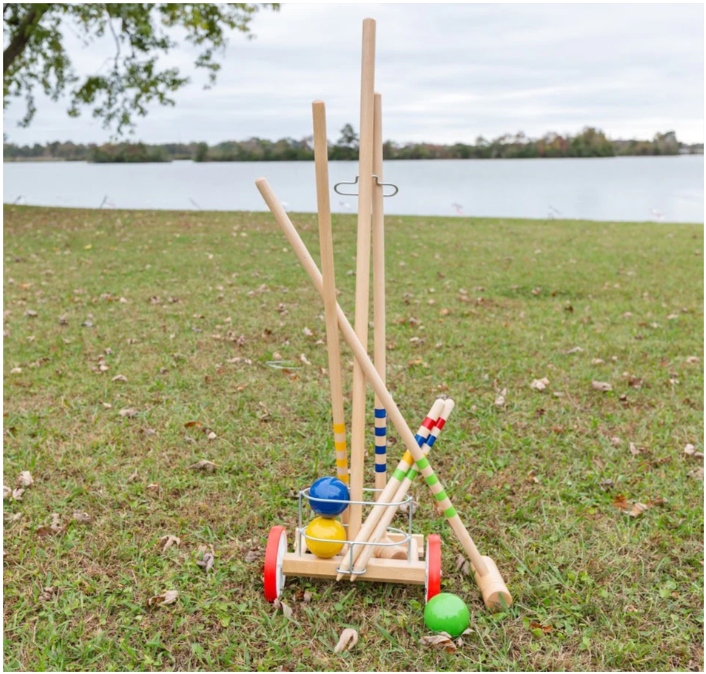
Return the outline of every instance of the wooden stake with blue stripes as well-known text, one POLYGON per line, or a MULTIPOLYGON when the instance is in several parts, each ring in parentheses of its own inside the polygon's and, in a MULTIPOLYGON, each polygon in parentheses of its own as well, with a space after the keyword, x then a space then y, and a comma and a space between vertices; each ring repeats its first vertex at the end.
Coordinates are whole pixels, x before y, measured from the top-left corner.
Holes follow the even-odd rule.
MULTIPOLYGON (((383 192, 382 182, 383 176, 382 102, 380 93, 375 93, 374 97, 373 154, 373 173, 379 179, 373 187, 372 220, 373 291, 374 337, 374 365, 381 379, 386 384, 386 315, 385 292, 385 266, 383 192)), ((387 419, 386 411, 379 398, 375 395, 374 415, 375 451, 375 488, 381 490, 385 487, 387 479, 387 419)), ((377 492, 378 500, 382 492, 377 492)))
MULTIPOLYGON (((337 305, 329 196, 328 159, 325 104, 321 101, 314 101, 312 105, 314 136, 314 144, 318 215, 322 267, 323 275, 323 286, 330 386, 331 392, 334 440, 336 456, 337 477, 348 485, 349 481, 341 365, 339 338, 337 324, 336 309, 337 305)), ((342 521, 347 524, 349 515, 348 509, 342 513, 342 521)))
MULTIPOLYGON (((425 444, 420 446, 425 456, 430 451, 454 408, 454 401, 449 399, 444 402, 443 410, 426 440, 425 444)), ((383 541, 387 534, 387 528, 391 523, 400 506, 389 506, 379 520, 369 540, 373 542, 383 541)), ((416 462, 407 472, 391 502, 400 502, 404 500, 418 472, 416 462)), ((354 566, 354 571, 362 571, 366 566, 369 560, 379 548, 372 546, 365 546, 364 550, 358 557, 354 566)), ((359 575, 351 575, 351 581, 355 581, 359 575)))

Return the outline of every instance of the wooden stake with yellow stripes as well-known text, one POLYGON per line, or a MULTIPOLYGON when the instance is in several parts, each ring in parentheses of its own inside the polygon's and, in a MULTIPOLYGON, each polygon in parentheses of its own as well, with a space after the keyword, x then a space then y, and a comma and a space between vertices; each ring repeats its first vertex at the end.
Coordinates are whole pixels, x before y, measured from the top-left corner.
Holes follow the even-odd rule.
MULTIPOLYGON (((337 305, 331 223, 328 168, 328 151, 325 104, 321 101, 314 101, 312 105, 313 118, 315 165, 319 230, 321 254, 321 266, 323 274, 323 296, 324 302, 330 384, 337 473, 338 478, 348 485, 349 481, 341 365, 339 338, 337 324, 336 309, 337 305)), ((342 515, 342 522, 348 523, 348 508, 342 515)))
MULTIPOLYGON (((430 435, 421 447, 425 457, 430 450, 454 408, 454 401, 449 399, 444 402, 443 409, 430 435)), ((388 528, 400 506, 388 506, 380 518, 369 539, 374 542, 383 541, 386 537, 388 528)), ((414 479, 418 475, 417 463, 409 470, 399 486, 391 502, 400 502, 404 500, 414 479)), ((365 548, 360 554, 354 564, 354 571, 361 571, 366 568, 369 559, 378 548, 374 546, 361 546, 365 548)), ((350 581, 354 581, 359 577, 353 573, 350 581)))
MULTIPOLYGON (((490 557, 481 556, 472 539, 454 508, 391 395, 380 378, 367 352, 341 308, 337 304, 336 311, 339 329, 369 383, 385 407, 389 417, 425 479, 427 484, 442 508, 449 524, 473 564, 476 582, 481 590, 486 607, 496 609, 512 604, 512 598, 496 565, 490 557)), ((255 181, 257 187, 319 294, 324 297, 322 277, 314 261, 266 179, 261 178, 255 181)))
MULTIPOLYGON (((385 503, 392 502, 394 495, 414 462, 411 453, 407 451, 400 461, 396 469, 388 481, 378 501, 385 503)), ((424 444, 444 407, 444 399, 437 399, 419 429, 414 441, 420 446, 424 444)), ((355 542, 359 543, 368 541, 378 521, 389 507, 382 505, 375 505, 372 509, 355 538, 355 542)), ((351 555, 346 553, 339 568, 341 572, 336 576, 338 581, 350 570, 351 555)), ((373 546, 354 545, 352 555, 354 563, 364 548, 373 546)))

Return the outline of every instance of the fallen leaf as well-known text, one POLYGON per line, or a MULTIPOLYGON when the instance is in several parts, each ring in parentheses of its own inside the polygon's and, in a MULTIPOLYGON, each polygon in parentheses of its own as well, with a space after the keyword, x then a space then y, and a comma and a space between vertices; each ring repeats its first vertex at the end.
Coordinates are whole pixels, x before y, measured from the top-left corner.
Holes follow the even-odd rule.
POLYGON ((251 550, 246 554, 244 562, 251 563, 260 559, 263 557, 263 552, 260 550, 251 550))
POLYGON ((120 374, 119 374, 112 378, 113 383, 114 382, 127 382, 128 380, 124 375, 120 374))
POLYGON ((685 362, 689 364, 693 364, 701 362, 699 358, 695 356, 690 356, 686 358, 685 362))
POLYGON ((147 600, 147 607, 160 606, 164 606, 172 604, 177 600, 178 596, 178 591, 174 590, 170 590, 158 595, 157 595, 147 600))
POLYGON ((688 455, 694 455, 695 453, 695 446, 692 444, 687 444, 684 449, 684 453, 688 455))
POLYGON ((303 364, 307 365, 311 365, 310 361, 308 361, 307 357, 303 354, 302 353, 299 357, 299 359, 303 364))
POLYGON ((22 471, 19 475, 17 480, 17 484, 22 487, 28 487, 32 485, 34 481, 29 471, 22 471))
POLYGON ((531 382, 530 387, 532 390, 542 391, 546 389, 550 382, 549 382, 548 378, 544 377, 540 379, 535 379, 531 382))
POLYGON ((501 407, 505 405, 505 397, 502 395, 500 395, 495 399, 494 404, 497 406, 501 407))
POLYGON ((217 439, 218 436, 214 433, 216 432, 210 431, 207 436, 209 440, 213 440, 217 439))
POLYGON ((38 599, 40 602, 44 602, 49 601, 55 596, 57 592, 57 588, 50 586, 44 588, 38 599))
POLYGON ((542 625, 541 623, 534 621, 529 623, 530 629, 538 629, 545 633, 550 633, 553 629, 553 627, 549 625, 542 625))
POLYGON ((651 506, 637 502, 632 505, 629 511, 629 515, 632 517, 636 517, 642 514, 651 507, 651 506))
POLYGON ((120 410, 119 414, 121 417, 125 417, 130 418, 137 416, 138 412, 136 409, 130 408, 125 408, 121 410, 120 410))
POLYGON ((157 483, 151 483, 147 485, 147 490, 153 493, 158 493, 160 489, 160 485, 157 483))
POLYGON ((136 468, 133 473, 127 478, 127 483, 131 483, 138 479, 138 472, 136 468))
POLYGON ((195 427, 200 428, 202 425, 200 421, 191 421, 184 424, 185 429, 186 428, 190 428, 195 427))
POLYGON ((196 564, 200 567, 204 569, 207 573, 212 570, 213 565, 215 560, 215 555, 212 550, 209 550, 204 552, 201 559, 196 561, 196 564))
POLYGON ((306 326, 303 330, 303 334, 308 337, 312 337, 313 335, 313 334, 312 330, 307 327, 306 326))
POLYGON ((12 496, 13 500, 18 501, 22 500, 22 496, 26 489, 22 488, 17 488, 12 491, 12 496))
POLYGON ((112 409, 112 404, 106 402, 102 402, 103 407, 106 409, 112 409))
POLYGON ((305 603, 309 603, 312 601, 313 595, 309 590, 308 590, 304 592, 303 598, 303 602, 305 603))
POLYGON ((629 445, 629 450, 632 456, 636 456, 640 454, 641 450, 632 442, 630 442, 629 445))
POLYGON ((467 558, 462 554, 458 554, 456 560, 455 570, 460 571, 464 575, 470 575, 470 564, 467 558))
POLYGON ((448 633, 442 632, 436 635, 422 637, 419 641, 419 644, 423 646, 433 648, 439 650, 443 650, 448 653, 452 653, 456 651, 457 647, 448 633))
POLYGON ((12 496, 12 489, 4 485, 3 486, 3 501, 6 500, 12 496))
POLYGON ((704 468, 702 467, 698 467, 700 468, 694 469, 687 474, 688 477, 691 477, 698 480, 702 480, 703 482, 704 476, 704 468))
POLYGON ((612 391, 612 385, 609 383, 597 381, 592 381, 592 388, 599 391, 604 392, 612 391))
POLYGON ((577 346, 570 349, 565 352, 567 355, 570 354, 579 353, 584 351, 584 349, 578 346, 577 346))
POLYGON ((593 358, 591 362, 592 362, 593 365, 597 365, 604 364, 605 361, 603 359, 599 358, 593 358))
POLYGON ((281 609, 283 614, 287 619, 291 619, 293 616, 293 612, 292 608, 288 606, 288 605, 277 598, 273 603, 276 610, 281 609))
POLYGON ((30 318, 35 318, 38 316, 38 312, 33 310, 27 310, 25 313, 26 316, 30 318))
POLYGON ((80 511, 74 511, 72 519, 79 524, 86 524, 91 523, 93 519, 88 513, 80 511))
POLYGON ((207 460, 203 459, 189 466, 189 469, 196 470, 203 470, 206 472, 212 472, 216 469, 216 464, 207 460))
POLYGON ((334 653, 338 654, 343 652, 352 650, 358 642, 359 636, 357 630, 350 628, 345 628, 340 635, 339 640, 334 650, 334 653))
POLYGON ((181 541, 180 542, 180 538, 172 535, 166 535, 159 539, 162 546, 162 553, 166 552, 170 547, 175 546, 179 546, 181 541))

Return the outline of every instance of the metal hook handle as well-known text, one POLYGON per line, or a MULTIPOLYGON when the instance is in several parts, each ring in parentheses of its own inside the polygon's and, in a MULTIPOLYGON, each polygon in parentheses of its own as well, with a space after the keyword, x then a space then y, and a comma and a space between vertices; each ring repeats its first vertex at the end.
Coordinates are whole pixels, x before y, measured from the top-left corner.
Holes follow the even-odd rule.
MULTIPOLYGON (((383 188, 390 187, 395 190, 389 194, 383 194, 384 197, 393 197, 399 192, 399 188, 397 185, 390 183, 381 183, 377 175, 373 174, 372 177, 374 178, 376 185, 383 188)), ((345 196, 358 196, 358 194, 339 191, 339 186, 344 185, 356 185, 359 181, 359 176, 356 176, 354 181, 350 182, 344 181, 345 182, 340 182, 334 185, 334 190, 337 194, 345 196)))

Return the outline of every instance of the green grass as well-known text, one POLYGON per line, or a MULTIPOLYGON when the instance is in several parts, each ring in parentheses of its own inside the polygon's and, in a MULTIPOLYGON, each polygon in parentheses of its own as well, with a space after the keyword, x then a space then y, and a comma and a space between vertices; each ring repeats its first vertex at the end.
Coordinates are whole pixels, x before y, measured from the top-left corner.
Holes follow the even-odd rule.
MULTIPOLYGON (((388 384, 413 429, 440 392, 451 395, 458 404, 431 461, 481 550, 496 560, 515 599, 512 609, 492 616, 484 609, 473 580, 455 569, 460 547, 419 484, 418 531, 442 534, 445 590, 462 595, 471 610, 473 631, 453 655, 421 648, 423 593, 420 587, 290 579, 283 600, 294 609, 290 621, 262 598, 261 560, 245 561, 249 550, 262 551, 271 525, 296 523, 296 491, 334 470, 326 357, 322 304, 269 214, 94 211, 5 207, 4 484, 14 486, 19 471, 30 470, 35 480, 20 501, 4 501, 4 665, 7 670, 255 669, 270 670, 703 670, 703 460, 683 454, 687 442, 703 452, 703 226, 394 217, 387 221, 388 384), (264 365, 277 352, 289 360, 305 355, 312 364, 287 374, 264 365), (332 654, 339 634, 348 625, 360 631, 359 646, 342 656, 332 654), (665 501, 633 519, 613 505, 621 494, 631 502, 665 501), (177 603, 150 610, 145 601, 169 588, 179 590, 177 603), (199 546, 212 546, 217 560, 210 575, 196 565, 199 546), (36 534, 57 512, 66 531, 50 537, 36 534), (187 469, 202 458, 218 464, 212 474, 187 469), (162 554, 158 539, 171 533, 182 543, 162 554), (529 383, 544 376, 551 381, 546 392, 533 391, 529 383), (71 521, 74 511, 87 512, 94 520, 85 526, 71 521), (612 393, 592 389, 593 380, 611 383, 612 393), (57 589, 48 601, 38 599, 48 585, 57 589), (506 388, 504 408, 493 403, 506 388)), ((334 237, 341 306, 353 316, 355 217, 335 216, 334 237)), ((292 216, 315 257, 319 255, 315 215, 292 216)), ((344 349, 347 407, 349 403, 351 355, 344 349)), ((394 464, 403 451, 399 439, 389 449, 394 464)))

